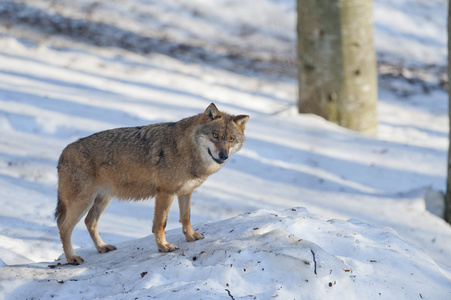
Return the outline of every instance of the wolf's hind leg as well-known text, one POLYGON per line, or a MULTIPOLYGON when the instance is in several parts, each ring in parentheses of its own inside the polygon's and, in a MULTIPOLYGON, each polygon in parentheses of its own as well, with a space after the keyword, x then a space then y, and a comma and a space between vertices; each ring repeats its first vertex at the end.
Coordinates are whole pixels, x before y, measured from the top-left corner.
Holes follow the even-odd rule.
POLYGON ((112 196, 99 192, 96 197, 93 204, 86 217, 85 222, 86 226, 95 246, 99 253, 104 253, 118 249, 115 246, 104 243, 104 242, 100 236, 98 230, 99 219, 101 215, 106 208, 112 200, 112 196))
POLYGON ((72 245, 71 238, 74 228, 83 216, 88 210, 92 204, 91 195, 87 194, 83 195, 79 195, 75 198, 71 200, 67 201, 62 201, 60 205, 64 205, 63 213, 58 216, 58 225, 65 255, 68 264, 78 265, 85 261, 81 257, 76 255, 72 245))
POLYGON ((204 237, 201 233, 194 231, 190 222, 190 215, 191 197, 191 193, 188 194, 180 195, 178 197, 180 212, 180 221, 182 224, 182 229, 186 239, 188 242, 192 242, 201 239, 205 238, 204 237))

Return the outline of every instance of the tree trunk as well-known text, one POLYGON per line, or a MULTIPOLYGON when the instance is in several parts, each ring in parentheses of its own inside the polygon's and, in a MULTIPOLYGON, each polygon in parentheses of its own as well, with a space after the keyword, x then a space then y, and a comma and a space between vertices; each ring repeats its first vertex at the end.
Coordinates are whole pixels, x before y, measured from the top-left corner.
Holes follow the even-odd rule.
POLYGON ((447 184, 447 189, 445 199, 445 207, 444 218, 447 222, 451 224, 451 96, 450 91, 451 87, 450 83, 451 75, 451 4, 449 1, 448 12, 448 79, 449 77, 448 83, 448 87, 449 115, 450 123, 449 130, 450 128, 449 136, 449 140, 448 161, 447 184))
POLYGON ((297 0, 298 18, 298 54, 299 112, 316 114, 340 125, 356 131, 371 135, 377 135, 377 79, 376 62, 373 38, 372 0, 297 0))

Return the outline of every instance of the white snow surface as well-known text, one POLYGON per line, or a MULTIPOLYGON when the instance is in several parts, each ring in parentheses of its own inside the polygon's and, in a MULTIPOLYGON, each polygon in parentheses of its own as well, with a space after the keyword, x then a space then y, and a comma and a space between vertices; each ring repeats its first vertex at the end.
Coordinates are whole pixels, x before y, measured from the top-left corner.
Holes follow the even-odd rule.
POLYGON ((0 21, 0 299, 148 299, 451 299, 451 226, 442 220, 448 144, 447 93, 439 86, 440 72, 446 65, 446 0, 375 0, 374 5, 376 50, 383 63, 400 70, 402 77, 380 78, 379 99, 379 137, 373 138, 350 132, 313 115, 298 115, 296 111, 297 88, 295 79, 289 71, 295 44, 295 1, 289 1, 80 1, 30 1, 0 2, 0 10, 21 5, 21 17, 31 21, 37 13, 114 25, 118 34, 132 33, 160 38, 159 51, 146 53, 112 45, 101 47, 89 42, 39 30, 34 26, 0 21), (76 226, 72 239, 77 252, 86 262, 79 266, 47 267, 65 262, 53 213, 56 205, 56 165, 62 149, 75 140, 101 130, 176 120, 202 112, 212 102, 226 112, 250 115, 244 148, 229 159, 225 166, 194 192, 191 212, 194 228, 205 234, 205 239, 190 243, 185 241, 178 220, 178 209, 176 201, 169 214, 167 239, 181 248, 173 253, 158 253, 152 233, 153 200, 138 202, 112 202, 100 219, 100 233, 105 241, 117 246, 118 250, 105 254, 97 253, 82 221, 76 226), (184 58, 165 51, 163 40, 195 46, 184 58), (252 73, 239 68, 242 57, 250 57, 260 63, 252 73), (265 70, 267 61, 282 61, 282 71, 265 70), (209 61, 202 62, 194 52, 206 48, 209 61), (230 49, 243 56, 235 61, 230 49))
POLYGON ((359 299, 364 294, 365 299, 396 298, 414 299, 419 298, 440 299, 449 293, 449 279, 442 275, 433 260, 420 249, 405 241, 391 229, 378 227, 360 221, 327 220, 312 214, 302 208, 295 208, 283 211, 260 210, 222 221, 204 223, 197 229, 205 234, 206 238, 195 243, 184 242, 177 229, 169 231, 166 236, 182 245, 180 251, 163 254, 157 252, 151 237, 119 243, 119 250, 101 256, 92 249, 79 251, 88 260, 82 266, 49 270, 45 262, 18 266, 4 267, 2 273, 13 270, 17 278, 9 278, 4 282, 5 294, 11 293, 20 300, 32 296, 36 298, 62 298, 70 294, 76 297, 90 299, 98 298, 131 299, 142 298, 229 299, 229 294, 236 299, 258 298, 263 299, 277 298, 286 299, 341 299, 346 295, 346 299, 359 299))

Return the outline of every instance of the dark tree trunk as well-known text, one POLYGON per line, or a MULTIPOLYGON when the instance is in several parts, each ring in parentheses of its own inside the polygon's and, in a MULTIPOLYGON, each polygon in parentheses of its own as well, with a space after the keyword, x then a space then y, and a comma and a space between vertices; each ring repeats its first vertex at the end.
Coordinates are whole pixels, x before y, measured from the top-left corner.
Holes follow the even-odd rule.
MULTIPOLYGON (((451 101, 450 84, 448 79, 449 114, 450 124, 450 129, 449 138, 450 144, 448 152, 447 185, 447 189, 445 199, 445 208, 444 217, 447 222, 451 224, 451 101)), ((451 4, 449 1, 448 14, 448 78, 451 79, 451 4)))

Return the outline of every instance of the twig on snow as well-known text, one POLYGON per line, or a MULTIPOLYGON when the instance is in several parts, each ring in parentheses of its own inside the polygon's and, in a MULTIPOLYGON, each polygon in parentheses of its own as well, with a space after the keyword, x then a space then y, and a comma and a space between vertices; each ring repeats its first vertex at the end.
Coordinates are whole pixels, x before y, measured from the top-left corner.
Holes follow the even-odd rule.
POLYGON ((311 252, 313 256, 314 266, 314 274, 317 275, 317 270, 316 272, 317 268, 317 265, 314 251, 311 249, 311 252))
POLYGON ((232 300, 235 300, 233 296, 232 296, 230 291, 227 289, 225 289, 227 292, 229 296, 232 300))

